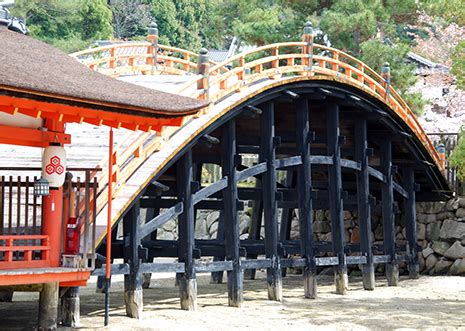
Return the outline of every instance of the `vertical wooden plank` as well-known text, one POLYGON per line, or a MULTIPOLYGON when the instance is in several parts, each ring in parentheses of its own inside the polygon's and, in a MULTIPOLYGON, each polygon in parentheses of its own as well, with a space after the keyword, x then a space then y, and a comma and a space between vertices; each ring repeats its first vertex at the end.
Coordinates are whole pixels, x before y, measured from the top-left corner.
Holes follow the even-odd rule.
MULTIPOLYGON (((292 223, 293 209, 289 208, 282 208, 280 225, 279 236, 280 241, 290 240, 290 235, 292 223)), ((294 171, 288 170, 285 177, 285 187, 289 188, 293 187, 294 177, 294 171)), ((284 268, 282 270, 282 276, 286 278, 287 270, 288 269, 284 268)), ((283 256, 287 258, 287 255, 283 256)))
MULTIPOLYGON (((33 234, 37 234, 38 233, 37 228, 37 210, 38 208, 37 197, 34 193, 33 195, 33 208, 32 213, 33 211, 32 222, 32 232, 33 234)), ((36 182, 37 181, 37 177, 35 176, 34 178, 34 182, 36 182)))
MULTIPOLYGON (((223 211, 220 211, 218 222, 218 225, 216 239, 219 242, 224 242, 225 237, 224 232, 224 218, 223 211)), ((212 272, 211 275, 211 283, 218 284, 224 283, 223 282, 223 276, 224 272, 222 271, 218 271, 216 272, 212 272)), ((212 261, 223 261, 225 257, 226 256, 214 256, 212 261)))
POLYGON ((4 206, 5 200, 5 176, 1 176, 0 189, 0 203, 1 201, 0 208, 0 233, 1 235, 5 234, 4 230, 5 224, 4 225, 5 218, 4 220, 5 210, 4 206))
POLYGON ((304 281, 304 292, 305 298, 313 299, 317 297, 316 263, 314 251, 313 224, 312 189, 311 174, 310 145, 309 114, 308 99, 300 99, 297 105, 296 114, 297 148, 302 160, 302 165, 298 168, 297 177, 297 183, 300 229, 300 241, 302 258, 308 261, 303 273, 304 281))
POLYGON ((389 137, 386 137, 381 143, 380 156, 381 168, 386 180, 382 185, 382 212, 383 224, 384 254, 390 256, 391 260, 385 265, 387 281, 389 286, 397 286, 399 279, 399 273, 398 264, 396 260, 395 235, 394 210, 393 184, 392 171, 392 143, 389 137))
MULTIPOLYGON (((145 289, 151 288, 150 287, 152 273, 144 273, 142 276, 142 288, 145 289)), ((152 207, 150 208, 146 208, 145 221, 145 223, 147 223, 155 217, 155 214, 156 208, 152 207)), ((143 239, 149 239, 156 240, 157 232, 156 230, 150 234, 143 239)), ((144 258, 143 262, 152 262, 145 259, 144 258)))
MULTIPOLYGON (((248 239, 259 240, 261 231, 263 214, 263 200, 258 200, 254 201, 253 200, 252 209, 251 226, 249 230, 249 234, 248 239)), ((254 280, 256 273, 256 269, 248 269, 244 271, 244 278, 250 280, 254 280)), ((261 180, 256 179, 255 186, 256 189, 261 189, 261 180)), ((258 257, 254 254, 247 254, 247 259, 255 259, 258 257)))
POLYGON ((406 227, 407 253, 410 257, 408 264, 409 276, 411 279, 415 279, 419 278, 419 264, 418 260, 417 237, 416 214, 415 201, 416 203, 415 194, 415 185, 414 170, 410 167, 406 167, 403 172, 405 188, 408 193, 408 198, 404 202, 404 211, 406 227))
POLYGON ((13 202, 13 176, 9 176, 9 194, 8 199, 9 197, 8 206, 8 234, 13 234, 12 230, 13 226, 12 222, 13 222, 12 218, 12 214, 13 208, 12 210, 13 202))
POLYGON ((192 161, 192 153, 190 149, 178 160, 176 171, 178 192, 178 196, 183 202, 183 213, 178 217, 179 237, 178 252, 179 250, 179 262, 184 262, 186 271, 178 276, 181 304, 181 308, 185 310, 195 310, 197 306, 197 283, 193 255, 193 251, 195 243, 194 220, 194 208, 192 198, 192 188, 191 186, 193 178, 192 161))
MULTIPOLYGON (((140 272, 141 260, 139 254, 140 240, 139 236, 140 216, 139 202, 137 201, 126 214, 123 219, 124 245, 124 256, 125 262, 129 264, 129 274, 124 276, 124 294, 126 313, 128 317, 140 319, 142 314, 143 308, 142 272, 140 272)), ((107 256, 106 258, 112 258, 107 256)))
POLYGON ((238 194, 237 196, 236 166, 235 162, 236 158, 236 133, 235 120, 231 120, 223 126, 222 131, 221 160, 222 158, 222 173, 223 177, 227 176, 227 181, 228 185, 222 192, 224 208, 223 213, 224 221, 225 247, 226 259, 233 262, 233 270, 227 272, 228 284, 228 300, 229 306, 237 307, 241 307, 243 300, 243 275, 241 271, 239 249, 240 243, 239 222, 237 208, 238 194))
POLYGON ((24 212, 25 218, 24 216, 25 222, 25 234, 31 234, 29 226, 29 202, 29 186, 30 182, 29 180, 29 176, 26 176, 25 183, 25 201, 24 212))
POLYGON ((17 194, 16 209, 17 217, 16 234, 21 234, 21 178, 19 175, 17 178, 17 194))
POLYGON ((261 118, 261 138, 262 158, 261 162, 266 162, 267 166, 267 172, 262 175, 262 191, 264 215, 265 237, 265 249, 266 257, 272 260, 272 267, 267 269, 267 276, 268 296, 269 300, 282 301, 282 273, 280 263, 280 259, 278 255, 278 233, 277 210, 277 202, 276 198, 277 188, 276 184, 275 147, 275 141, 274 104, 271 102, 266 102, 263 107, 263 112, 261 118))
POLYGON ((361 251, 362 255, 366 257, 367 261, 362 267, 363 286, 365 290, 374 290, 375 286, 375 278, 372 249, 371 220, 371 210, 369 200, 369 183, 368 162, 367 147, 368 149, 367 136, 367 120, 364 118, 359 118, 355 123, 355 150, 356 160, 361 164, 361 169, 359 173, 357 173, 357 190, 358 216, 360 231, 360 237, 361 251))
POLYGON ((333 165, 328 166, 329 182, 329 203, 331 219, 331 226, 333 250, 339 261, 335 269, 335 276, 336 292, 339 294, 346 294, 348 289, 348 282, 346 258, 344 250, 344 223, 343 212, 342 189, 340 140, 339 115, 339 108, 337 104, 328 104, 326 108, 327 122, 327 149, 328 155, 332 157, 333 165))

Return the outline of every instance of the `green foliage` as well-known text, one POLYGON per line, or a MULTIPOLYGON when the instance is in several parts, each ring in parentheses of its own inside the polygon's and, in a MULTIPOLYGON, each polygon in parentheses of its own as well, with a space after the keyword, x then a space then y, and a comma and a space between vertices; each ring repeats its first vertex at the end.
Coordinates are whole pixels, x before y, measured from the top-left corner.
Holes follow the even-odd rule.
POLYGON ((320 28, 328 34, 335 47, 349 51, 358 54, 360 50, 359 48, 361 43, 368 40, 376 33, 377 25, 377 12, 382 12, 380 5, 380 1, 374 1, 368 2, 361 0, 337 0, 331 8, 323 12, 320 23, 320 28))
POLYGON ((449 158, 451 164, 457 168, 457 174, 460 180, 465 181, 465 129, 462 129, 459 135, 459 141, 453 152, 449 158))
POLYGON ((103 0, 17 0, 15 5, 12 9, 12 15, 25 19, 32 35, 37 38, 49 43, 67 52, 77 51, 92 43, 94 39, 108 38, 112 36, 111 17, 111 13, 103 0))
POLYGON ((81 26, 81 30, 80 32, 84 40, 101 39, 106 39, 112 37, 113 33, 112 20, 112 13, 105 0, 81 0, 79 15, 80 17, 79 22, 81 26))
POLYGON ((420 93, 409 93, 408 90, 417 80, 416 76, 413 74, 414 66, 405 64, 405 59, 409 50, 408 46, 401 44, 390 46, 382 43, 376 40, 370 40, 361 44, 361 54, 360 59, 372 68, 379 72, 381 67, 384 62, 389 62, 391 70, 391 84, 401 95, 415 114, 420 115, 423 113, 426 102, 422 97, 420 93))
POLYGON ((420 0, 421 8, 425 10, 429 15, 435 16, 444 19, 447 24, 456 23, 461 26, 465 25, 465 2, 462 0, 420 0))
POLYGON ((463 90, 465 89, 465 40, 461 40, 455 48, 453 52, 451 57, 452 61, 451 72, 456 76, 457 82, 457 87, 463 90))

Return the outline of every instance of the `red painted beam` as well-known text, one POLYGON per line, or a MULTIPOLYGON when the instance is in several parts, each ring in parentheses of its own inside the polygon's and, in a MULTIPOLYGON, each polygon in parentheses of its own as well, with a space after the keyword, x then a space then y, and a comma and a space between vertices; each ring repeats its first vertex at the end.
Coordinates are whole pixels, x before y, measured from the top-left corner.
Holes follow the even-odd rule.
POLYGON ((35 147, 45 147, 50 145, 50 143, 71 144, 71 135, 65 133, 44 131, 35 129, 15 127, 9 126, 0 125, 0 144, 5 144, 26 146, 35 147))

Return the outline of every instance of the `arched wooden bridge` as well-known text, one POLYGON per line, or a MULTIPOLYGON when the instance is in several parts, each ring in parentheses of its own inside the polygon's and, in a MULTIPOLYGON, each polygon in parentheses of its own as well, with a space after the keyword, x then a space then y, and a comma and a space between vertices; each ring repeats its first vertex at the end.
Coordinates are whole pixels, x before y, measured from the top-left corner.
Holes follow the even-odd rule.
MULTIPOLYGON (((398 263, 406 261, 412 278, 418 275, 415 202, 440 200, 451 193, 442 174, 443 165, 432 144, 407 105, 389 83, 389 66, 384 66, 382 76, 355 58, 339 50, 315 44, 307 26, 302 42, 287 42, 268 45, 235 56, 222 63, 209 62, 205 49, 199 54, 158 44, 156 35, 149 36, 149 42, 115 44, 75 53, 74 57, 92 69, 128 81, 134 81, 170 92, 210 101, 210 106, 194 116, 185 117, 180 126, 166 126, 154 133, 147 127, 130 127, 148 131, 128 137, 123 148, 117 148, 114 157, 112 221, 114 225, 113 259, 124 258, 126 263, 112 266, 113 274, 126 274, 125 294, 128 316, 139 317, 142 309, 142 278, 144 273, 176 271, 180 285, 181 307, 194 310, 196 302, 196 273, 228 271, 229 305, 241 306, 243 270, 266 268, 269 299, 282 300, 282 268, 303 267, 305 296, 312 299, 316 294, 316 271, 319 266, 335 266, 337 292, 344 294, 347 288, 347 265, 362 265, 364 289, 375 289, 374 264, 384 263, 389 284, 396 285, 398 280, 398 263), (195 219, 198 209, 221 210, 221 230, 216 240, 201 240, 194 238, 195 219), (313 210, 330 210, 332 235, 330 242, 316 242, 313 233, 313 210), (360 233, 360 243, 347 243, 344 237, 344 210, 357 211, 360 233), (244 200, 254 205, 252 230, 248 239, 240 240, 237 210, 244 208, 244 200), (383 242, 375 243, 371 237, 371 214, 375 206, 381 208, 383 223, 383 242), (175 241, 157 239, 156 229, 176 217, 178 221, 179 239, 175 241), (222 177, 212 184, 202 187, 202 166, 213 164, 221 168, 222 177), (395 215, 402 215, 406 229, 407 245, 395 245, 395 215), (292 210, 298 210, 300 240, 291 240, 289 235, 292 210), (177 257, 177 263, 157 263, 156 257, 177 257), (246 167, 241 160, 246 156, 256 157, 256 164, 246 167), (121 222, 125 238, 118 238, 116 228, 121 222), (255 178, 255 187, 243 185, 244 180, 255 178), (211 262, 198 262, 199 257, 215 257, 211 262), (278 183, 277 172, 283 172, 285 180, 278 183), (259 236, 262 225, 265 231, 264 239, 259 236), (141 209, 145 209, 145 219, 141 221, 141 209), (283 210, 278 221, 278 209, 283 210)), ((97 235, 101 246, 105 236, 107 171, 102 171, 99 180, 103 189, 98 199, 97 235)), ((99 166, 105 168, 108 164, 103 160, 99 166)))

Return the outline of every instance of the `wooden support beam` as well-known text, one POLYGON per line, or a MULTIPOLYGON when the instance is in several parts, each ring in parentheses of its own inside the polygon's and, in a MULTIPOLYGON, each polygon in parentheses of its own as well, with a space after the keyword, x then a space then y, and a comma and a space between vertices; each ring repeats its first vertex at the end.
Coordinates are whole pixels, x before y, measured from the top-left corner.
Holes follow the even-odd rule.
POLYGON ((360 240, 362 255, 366 257, 367 263, 362 265, 362 269, 363 285, 365 290, 374 290, 375 286, 375 277, 373 260, 371 226, 371 213, 369 191, 368 155, 367 154, 368 145, 367 140, 367 120, 364 118, 359 118, 355 123, 355 149, 356 159, 361 165, 361 170, 357 174, 358 215, 360 234, 360 240))
POLYGON ((140 213, 139 202, 137 201, 129 210, 123 218, 123 231, 125 239, 123 252, 124 256, 124 262, 129 264, 129 274, 124 276, 124 297, 127 316, 133 318, 140 319, 142 314, 143 308, 142 274, 140 269, 141 263, 140 250, 141 240, 139 231, 140 223, 140 213))
MULTIPOLYGON (((151 207, 153 208, 147 208, 146 210, 145 219, 145 223, 149 222, 159 214, 159 208, 154 207, 156 208, 151 207)), ((142 288, 145 289, 151 288, 150 287, 152 273, 144 273, 142 276, 142 288)), ((157 236, 157 229, 156 229, 149 235, 142 239, 142 240, 146 239, 145 240, 149 239, 156 240, 157 236)), ((151 262, 146 259, 143 259, 142 263, 151 262)))
POLYGON ((39 307, 38 330, 56 330, 57 326, 58 312, 59 288, 59 283, 55 282, 43 284, 43 287, 39 297, 39 307))
POLYGON ((390 262, 387 262, 385 267, 387 280, 389 286, 398 286, 399 274, 398 264, 396 260, 395 233, 394 204, 392 166, 392 143, 390 139, 386 138, 381 143, 380 158, 381 168, 386 180, 382 185, 382 195, 381 193, 382 205, 383 233, 384 245, 384 254, 390 256, 390 262))
POLYGON ((405 184, 408 194, 408 198, 404 200, 404 212, 406 228, 407 249, 407 253, 411 259, 408 262, 409 277, 412 279, 416 279, 419 278, 419 264, 418 260, 417 237, 416 217, 415 196, 415 185, 414 170, 409 167, 404 168, 403 175, 405 184))
POLYGON ((303 273, 304 281, 304 292, 305 298, 314 299, 317 297, 317 288, 315 254, 314 249, 313 226, 312 186, 311 178, 310 143, 309 139, 310 135, 309 126, 309 108, 307 99, 301 99, 297 104, 296 124, 297 138, 297 147, 299 150, 302 161, 302 165, 298 167, 297 178, 297 185, 299 208, 300 234, 300 242, 302 258, 308 261, 303 273))
POLYGON ((193 180, 192 155, 191 150, 188 150, 179 160, 177 164, 176 170, 178 194, 179 198, 183 203, 183 212, 178 216, 179 238, 178 250, 179 254, 179 262, 185 263, 185 272, 176 275, 179 283, 179 287, 181 304, 181 308, 185 310, 195 310, 197 306, 197 283, 193 253, 195 242, 194 215, 194 210, 192 188, 191 184, 193 180))
MULTIPOLYGON (((216 237, 216 240, 220 242, 224 242, 224 231, 225 233, 224 224, 224 218, 222 208, 223 210, 224 204, 221 200, 222 207, 221 205, 221 208, 220 213, 218 221, 218 225, 216 237)), ((211 273, 211 283, 218 284, 224 283, 223 282, 223 271, 216 271, 211 273)), ((223 261, 225 257, 225 254, 220 254, 222 255, 217 255, 213 257, 213 261, 217 262, 218 261, 223 261)))
POLYGON ((66 289, 64 294, 61 298, 61 313, 62 325, 65 326, 74 328, 79 326, 80 322, 80 306, 79 287, 70 287, 66 289))
POLYGON ((228 282, 228 298, 229 306, 237 307, 241 307, 243 300, 243 275, 240 264, 240 256, 239 251, 240 241, 240 237, 239 221, 237 209, 237 183, 236 178, 237 174, 235 161, 236 159, 236 127, 235 120, 231 120, 222 127, 222 144, 221 148, 222 164, 222 176, 227 178, 228 186, 223 191, 224 211, 223 209, 225 242, 226 260, 232 261, 233 269, 227 272, 228 282))
POLYGON ((339 294, 346 294, 348 289, 348 281, 346 257, 344 250, 344 223, 343 210, 342 189, 341 166, 341 152, 340 147, 341 143, 339 121, 339 108, 337 104, 329 104, 326 106, 327 126, 327 154, 333 158, 333 165, 328 165, 329 181, 329 203, 331 219, 331 225, 333 249, 335 254, 338 258, 339 262, 335 269, 335 276, 336 292, 339 294))
POLYGON ((263 112, 261 118, 261 141, 262 153, 260 162, 266 162, 268 171, 262 175, 262 184, 265 233, 265 245, 266 257, 272 260, 272 266, 267 269, 267 276, 268 296, 269 300, 282 301, 282 273, 280 263, 280 259, 278 255, 278 233, 277 210, 277 202, 276 195, 277 191, 276 180, 276 167, 275 162, 276 154, 275 147, 276 149, 274 114, 274 103, 268 102, 263 105, 263 112))

